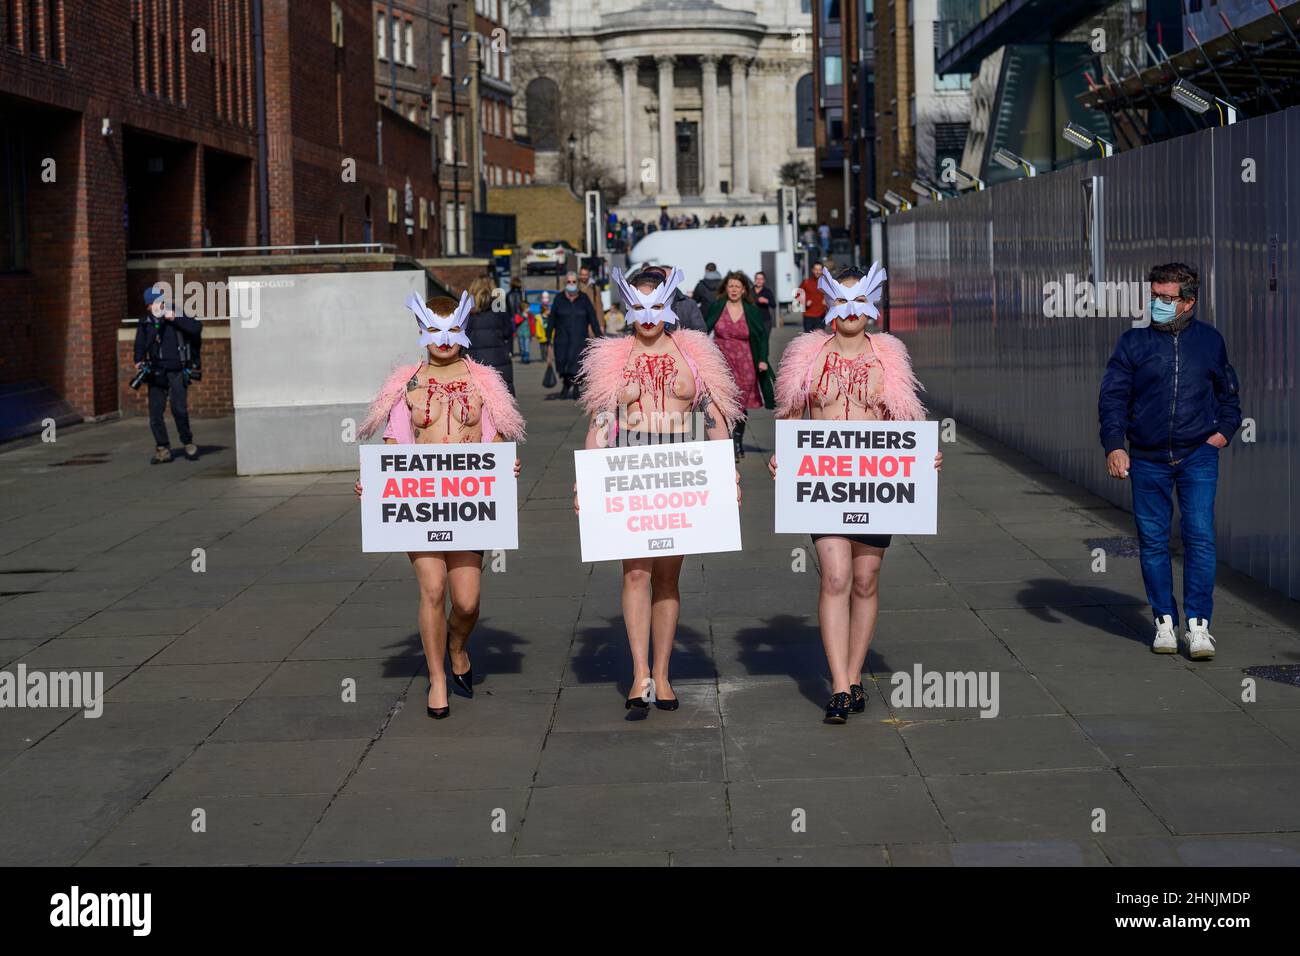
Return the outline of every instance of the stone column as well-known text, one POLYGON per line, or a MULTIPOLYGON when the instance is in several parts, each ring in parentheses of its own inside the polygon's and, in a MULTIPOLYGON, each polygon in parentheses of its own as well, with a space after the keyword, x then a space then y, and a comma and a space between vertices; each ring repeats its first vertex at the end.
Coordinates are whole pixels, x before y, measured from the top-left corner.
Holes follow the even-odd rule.
POLYGON ((617 60, 621 70, 622 78, 622 116, 625 180, 626 192, 630 198, 639 190, 640 178, 635 149, 635 116, 634 112, 635 88, 639 61, 633 57, 624 57, 617 60))
POLYGON ((738 196, 747 196, 750 192, 748 133, 748 75, 749 62, 740 58, 733 58, 731 62, 732 106, 732 153, 733 183, 732 194, 738 196))
POLYGON ((663 205, 675 205, 681 202, 677 191, 676 170, 676 150, 674 112, 674 79, 675 57, 671 55, 658 55, 654 58, 658 68, 659 125, 658 204, 663 205))
POLYGON ((703 147, 701 159, 703 168, 702 193, 705 201, 717 201, 721 199, 720 184, 720 142, 718 113, 717 72, 719 56, 715 54, 706 54, 701 56, 702 81, 703 147))

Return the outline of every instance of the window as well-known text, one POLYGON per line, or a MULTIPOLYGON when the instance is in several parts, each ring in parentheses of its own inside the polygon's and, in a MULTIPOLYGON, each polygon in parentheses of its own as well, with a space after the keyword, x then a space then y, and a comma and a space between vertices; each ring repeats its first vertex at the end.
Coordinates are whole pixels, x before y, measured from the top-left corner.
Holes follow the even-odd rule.
POLYGON ((823 20, 826 22, 832 22, 839 21, 841 17, 840 6, 840 0, 823 0, 822 6, 823 12, 823 20))
POLYGON ((812 148, 815 144, 814 134, 815 114, 813 98, 813 75, 809 73, 800 77, 796 85, 796 128, 797 138, 796 145, 800 148, 812 148))
POLYGON ((387 49, 386 34, 387 17, 381 12, 376 14, 376 58, 382 61, 387 59, 387 49))
POLYGON ((451 51, 450 36, 444 35, 441 39, 441 76, 446 77, 451 77, 451 51))
POLYGON ((337 2, 331 2, 331 31, 332 41, 335 46, 339 48, 343 48, 343 13, 341 8, 337 2))
POLYGON ((823 57, 823 86, 827 88, 842 85, 842 57, 829 55, 823 57))
POLYGON ((532 80, 525 89, 528 134, 532 147, 541 150, 554 150, 559 148, 559 137, 555 122, 559 114, 560 96, 558 85, 551 78, 539 77, 532 80))
POLYGON ((398 191, 394 188, 387 188, 387 218, 389 223, 394 225, 398 220, 398 191))
POLYGON ((405 55, 405 66, 415 68, 414 51, 414 29, 413 22, 409 20, 404 23, 405 55))
POLYGON ((0 273, 26 270, 28 266, 28 251, 26 180, 23 143, 16 128, 6 129, 0 126, 0 273))
POLYGON ((393 60, 399 63, 402 61, 401 48, 401 18, 397 16, 392 16, 391 31, 392 48, 391 53, 393 60))
POLYGON ((423 231, 428 231, 428 201, 422 197, 418 201, 418 220, 419 228, 423 231))

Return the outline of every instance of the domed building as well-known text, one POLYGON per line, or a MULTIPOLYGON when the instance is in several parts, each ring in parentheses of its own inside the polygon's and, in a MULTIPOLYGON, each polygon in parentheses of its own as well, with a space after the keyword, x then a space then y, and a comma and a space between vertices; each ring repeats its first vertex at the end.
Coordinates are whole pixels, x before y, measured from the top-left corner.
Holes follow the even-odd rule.
POLYGON ((516 98, 516 129, 525 130, 536 152, 537 180, 572 183, 576 189, 600 187, 620 216, 650 219, 665 205, 671 213, 743 215, 754 225, 764 213, 774 222, 781 167, 792 161, 814 166, 811 0, 732 0, 733 6, 711 0, 522 0, 513 7, 512 50, 515 86, 526 94, 516 98))

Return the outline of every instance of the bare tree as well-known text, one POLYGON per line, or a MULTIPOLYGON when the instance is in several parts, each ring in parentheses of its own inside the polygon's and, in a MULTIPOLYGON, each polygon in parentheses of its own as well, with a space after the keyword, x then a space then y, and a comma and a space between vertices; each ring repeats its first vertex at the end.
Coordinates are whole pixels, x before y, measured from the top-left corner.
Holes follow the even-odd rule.
MULTIPOLYGON (((602 94, 600 64, 576 57, 573 41, 562 37, 549 37, 525 44, 512 43, 512 64, 516 83, 525 94, 529 83, 538 78, 548 79, 555 84, 555 99, 543 103, 544 115, 529 115, 526 94, 524 112, 530 135, 542 141, 533 143, 535 149, 556 151, 563 182, 572 182, 576 190, 598 189, 604 192, 608 201, 616 201, 626 189, 622 173, 600 155, 601 131, 595 106, 602 94), (571 153, 569 145, 571 138, 574 146, 571 153)), ((529 15, 532 4, 527 0, 511 0, 511 23, 519 23, 529 15)))

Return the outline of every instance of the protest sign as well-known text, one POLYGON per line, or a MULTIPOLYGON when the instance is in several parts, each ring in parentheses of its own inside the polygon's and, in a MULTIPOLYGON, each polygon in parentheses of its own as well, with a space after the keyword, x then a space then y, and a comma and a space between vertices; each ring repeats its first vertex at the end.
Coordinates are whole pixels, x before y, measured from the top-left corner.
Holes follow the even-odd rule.
POLYGON ((517 482, 513 471, 517 448, 513 442, 494 443, 361 445, 362 523, 362 552, 446 551, 512 549, 518 548, 517 482))
POLYGON ((676 554, 690 554, 740 550, 741 544, 732 442, 718 440, 629 448, 607 448, 575 451, 575 463, 579 502, 582 561, 587 562, 676 554))
POLYGON ((937 474, 932 464, 938 448, 937 422, 780 420, 776 424, 776 455, 777 465, 775 531, 781 533, 862 534, 934 534, 937 530, 937 474))

